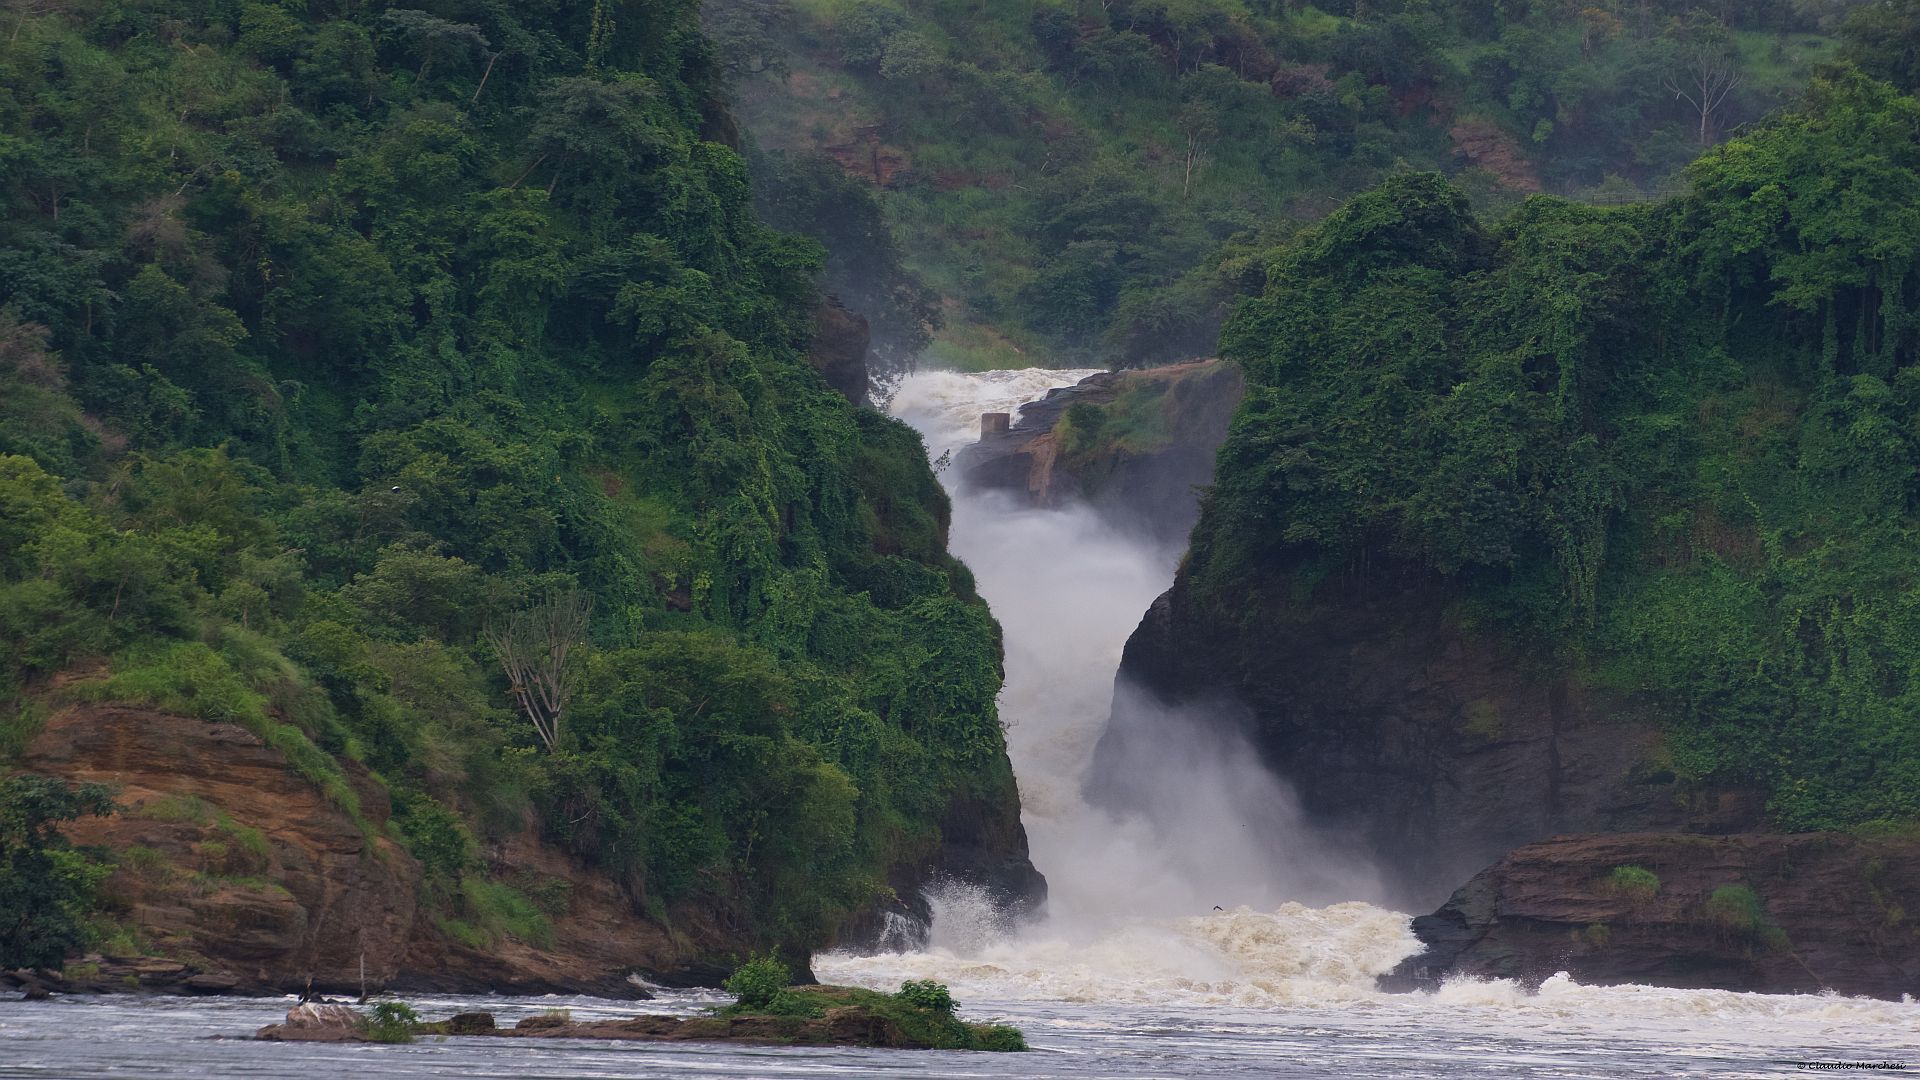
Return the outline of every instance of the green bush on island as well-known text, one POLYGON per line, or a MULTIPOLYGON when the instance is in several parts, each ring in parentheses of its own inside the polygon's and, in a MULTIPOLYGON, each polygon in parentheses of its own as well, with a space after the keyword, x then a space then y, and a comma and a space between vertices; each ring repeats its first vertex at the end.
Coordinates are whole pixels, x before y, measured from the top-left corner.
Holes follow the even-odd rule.
POLYGON ((367 1036, 372 1041, 384 1043, 408 1043, 413 1041, 416 1027, 421 1023, 421 1016, 407 1003, 402 1001, 384 1000, 372 1004, 367 1025, 367 1036))
POLYGON ((753 958, 740 965, 724 982, 724 989, 736 996, 736 1002, 722 1011, 723 1013, 803 1016, 818 1015, 817 1005, 788 991, 793 982, 792 973, 786 965, 770 954, 753 958))
POLYGON ((795 1022, 826 1017, 830 1008, 857 1007, 885 1025, 892 1025, 903 1044, 948 1049, 1015 1051, 1028 1049, 1019 1030, 1003 1025, 966 1023, 954 1015, 958 1007, 946 986, 931 980, 908 981, 894 994, 841 986, 792 986, 790 969, 770 955, 752 958, 741 964, 725 982, 725 989, 736 996, 736 1002, 714 1011, 721 1018, 779 1017, 795 1022))
POLYGON ((931 980, 906 981, 895 996, 905 1003, 935 1012, 951 1014, 958 1008, 945 985, 931 980))

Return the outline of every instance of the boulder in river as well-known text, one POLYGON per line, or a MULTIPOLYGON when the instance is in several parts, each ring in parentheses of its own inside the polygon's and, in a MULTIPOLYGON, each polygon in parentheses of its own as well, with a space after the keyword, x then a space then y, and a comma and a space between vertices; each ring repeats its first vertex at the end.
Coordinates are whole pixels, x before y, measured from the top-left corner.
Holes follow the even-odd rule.
POLYGON ((323 1003, 302 1003, 290 1008, 283 1023, 262 1027, 255 1038, 268 1041, 354 1042, 368 1040, 368 1021, 361 1013, 346 1005, 323 1003))

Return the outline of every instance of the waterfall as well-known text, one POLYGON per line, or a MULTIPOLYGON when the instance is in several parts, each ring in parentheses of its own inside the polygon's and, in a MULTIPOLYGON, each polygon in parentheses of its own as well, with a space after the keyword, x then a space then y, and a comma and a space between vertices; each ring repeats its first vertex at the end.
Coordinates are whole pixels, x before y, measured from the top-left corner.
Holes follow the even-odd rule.
MULTIPOLYGON (((878 962, 939 967, 941 958, 1030 957, 1073 986, 1090 987, 1105 976, 1132 980, 1143 968, 1160 970, 1154 993, 1176 985, 1238 987, 1246 978, 1338 978, 1359 989, 1417 947, 1403 915, 1355 902, 1318 910, 1295 902, 1348 900, 1371 890, 1364 874, 1323 872, 1341 862, 1299 819, 1288 791, 1238 739, 1192 717, 1167 716, 1168 744, 1149 750, 1154 759, 1136 763, 1145 810, 1122 818, 1088 804, 1082 794, 1095 745, 1105 729, 1115 694, 1114 678, 1125 642, 1152 601, 1170 585, 1180 553, 1115 529, 1085 506, 1034 509, 1013 493, 962 491, 951 468, 941 476, 955 496, 950 547, 970 568, 1004 632, 1006 679, 1000 702, 1034 862, 1049 878, 1048 914, 1042 925, 1014 928, 994 912, 985 893, 961 883, 940 883, 927 893, 933 915, 927 951, 878 962)), ((945 463, 978 438, 981 413, 1006 412, 1094 372, 1032 369, 971 374, 933 371, 907 376, 891 394, 890 411, 923 433, 931 460, 945 463)))

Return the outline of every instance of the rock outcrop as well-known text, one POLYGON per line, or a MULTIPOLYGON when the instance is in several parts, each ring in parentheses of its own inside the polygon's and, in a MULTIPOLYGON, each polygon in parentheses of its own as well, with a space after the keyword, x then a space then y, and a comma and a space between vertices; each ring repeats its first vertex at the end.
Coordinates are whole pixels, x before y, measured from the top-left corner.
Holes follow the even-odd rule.
POLYGON ((302 1003, 289 1010, 283 1022, 260 1029, 255 1037, 265 1041, 332 1042, 360 1042, 369 1040, 367 1019, 350 1006, 332 1003, 302 1003))
POLYGON ((1433 907, 1462 882, 1517 846, 1564 833, 1630 831, 1729 833, 1761 827, 1764 801, 1755 793, 1687 786, 1667 770, 1657 720, 1641 702, 1589 688, 1563 670, 1534 660, 1498 628, 1472 622, 1445 581, 1418 569, 1375 565, 1343 568, 1304 587, 1296 568, 1274 568, 1270 577, 1238 583, 1236 602, 1251 613, 1229 620, 1209 608, 1186 572, 1156 601, 1126 646, 1119 677, 1146 693, 1120 696, 1091 770, 1090 792, 1099 802, 1127 803, 1129 741, 1150 739, 1172 705, 1241 730, 1277 774, 1292 785, 1311 820, 1356 839, 1356 853, 1383 873, 1391 900, 1417 911, 1433 907))
POLYGON ((1021 492, 1037 506, 1054 506, 1083 499, 1116 526, 1166 544, 1183 544, 1198 515, 1197 490, 1210 482, 1217 452, 1246 386, 1237 367, 1211 359, 1148 369, 1100 373, 1021 408, 1017 423, 965 449, 955 462, 965 486, 1021 492))
POLYGON ((808 352, 808 362, 836 390, 856 405, 869 404, 870 382, 868 360, 870 333, 868 320, 847 308, 837 297, 826 297, 815 310, 813 339, 808 352))
POLYGON ((1819 834, 1715 836, 1636 834, 1562 837, 1522 847, 1475 877, 1433 914, 1415 919, 1412 927, 1428 948, 1382 981, 1392 989, 1424 988, 1453 975, 1514 979, 1531 986, 1562 970, 1583 984, 1638 984, 1778 992, 1835 992, 1893 999, 1920 992, 1920 929, 1908 915, 1920 902, 1920 841, 1819 834))
MULTIPOLYGON (((416 927, 420 868, 395 842, 363 832, 350 816, 292 770, 284 754, 242 728, 139 708, 106 705, 72 707, 52 718, 19 761, 29 771, 114 786, 121 809, 111 817, 81 819, 66 830, 73 841, 121 852, 121 866, 103 886, 106 901, 163 952, 201 958, 191 965, 202 975, 225 974, 242 990, 298 989, 308 981, 345 990, 359 984, 363 956, 368 982, 377 986, 396 977, 416 927)), ((385 791, 351 762, 346 769, 366 820, 377 828, 389 816, 385 791)), ((164 985, 170 980, 156 970, 128 988, 164 985)))
POLYGON ((689 912, 672 933, 636 914, 633 903, 611 880, 526 836, 515 837, 488 854, 495 877, 543 879, 564 884, 565 910, 552 916, 553 938, 537 947, 508 937, 482 950, 452 940, 418 904, 421 870, 409 854, 382 835, 389 811, 384 790, 356 763, 343 762, 367 829, 294 771, 284 754, 238 726, 116 705, 73 706, 53 717, 17 763, 28 771, 114 785, 121 810, 111 817, 81 819, 68 829, 73 841, 114 850, 121 865, 103 885, 104 900, 162 956, 88 956, 58 976, 17 974, 6 981, 58 990, 135 990, 184 993, 357 992, 363 987, 443 992, 585 993, 634 999, 647 996, 635 973, 663 981, 713 982, 727 974, 721 957, 745 950, 738 936, 689 912))

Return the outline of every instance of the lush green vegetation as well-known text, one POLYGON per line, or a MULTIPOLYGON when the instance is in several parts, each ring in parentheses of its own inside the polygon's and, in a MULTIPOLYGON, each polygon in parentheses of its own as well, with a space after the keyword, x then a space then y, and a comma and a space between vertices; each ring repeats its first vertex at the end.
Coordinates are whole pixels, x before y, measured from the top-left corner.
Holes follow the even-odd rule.
POLYGON ((1222 340, 1253 386, 1228 441, 1187 569, 1199 595, 1227 620, 1250 618, 1262 595, 1309 597, 1318 584, 1418 573, 1453 582, 1461 620, 1502 631, 1588 683, 1652 702, 1668 729, 1673 766, 1684 776, 1763 789, 1777 825, 1793 830, 1920 817, 1920 638, 1914 631, 1920 576, 1920 319, 1920 100, 1843 67, 1815 79, 1805 104, 1708 153, 1687 171, 1690 193, 1661 203, 1606 209, 1538 196, 1495 222, 1476 219, 1461 188, 1433 174, 1400 175, 1272 253, 1264 295, 1239 309, 1222 340))
POLYGON ((1661 887, 1661 881, 1657 874, 1642 867, 1631 865, 1614 867, 1606 882, 1607 890, 1639 902, 1650 900, 1657 895, 1661 887))
POLYGON ((414 1042, 415 1031, 421 1022, 419 1014, 406 1002, 394 1000, 383 1000, 372 1004, 367 1024, 367 1037, 373 1042, 396 1044, 414 1042))
POLYGON ((883 888, 887 867, 928 854, 948 800, 963 794, 1008 806, 1013 787, 997 717, 998 635, 965 570, 944 553, 946 503, 911 430, 836 397, 805 363, 821 249, 760 224, 720 101, 721 62, 686 1, 282 5, 254 0, 75 0, 9 8, 0 36, 0 746, 17 754, 52 709, 78 699, 138 702, 249 728, 370 831, 347 774, 358 760, 393 791, 392 835, 424 863, 441 925, 468 943, 544 934, 549 910, 523 883, 494 880, 482 841, 530 829, 604 867, 656 918, 695 903, 746 938, 810 944, 883 888), (510 643, 554 661, 506 671, 510 643))
POLYGON ((60 824, 84 817, 111 813, 115 806, 110 791, 95 783, 72 786, 55 779, 33 775, 0 779, 0 969, 60 969, 66 956, 87 942, 95 887, 111 868, 68 842, 59 831, 60 824))
POLYGON ((742 964, 724 981, 723 989, 736 996, 735 1002, 720 1011, 725 1014, 818 1015, 813 1004, 792 993, 793 977, 789 968, 774 956, 768 955, 752 958, 742 964))
MULTIPOLYGON (((1289 3, 1272 0, 1081 0, 988 4, 962 0, 708 0, 708 17, 739 88, 748 128, 777 161, 768 190, 796 190, 784 223, 824 240, 836 256, 885 244, 871 229, 847 229, 849 196, 821 201, 822 175, 854 175, 877 193, 910 268, 948 302, 928 362, 966 367, 1149 362, 1211 354, 1221 317, 1234 294, 1259 288, 1258 261, 1247 256, 1407 166, 1448 171, 1481 207, 1510 205, 1531 189, 1617 203, 1660 193, 1700 150, 1798 94, 1813 63, 1829 57, 1852 0, 1745 0, 1712 4, 1469 0, 1289 3)), ((848 303, 880 321, 910 323, 888 299, 870 293, 848 303)))
POLYGON ((777 1017, 793 1019, 825 1018, 829 1009, 850 1006, 863 1011, 883 1027, 892 1027, 894 1035, 880 1044, 986 1051, 1026 1051, 1024 1036, 1013 1026, 966 1023, 955 1016, 958 1006, 945 985, 929 980, 903 982, 900 992, 890 995, 860 988, 831 986, 792 987, 790 971, 773 956, 752 959, 738 967, 724 985, 737 1001, 716 1011, 722 1017, 777 1017))

